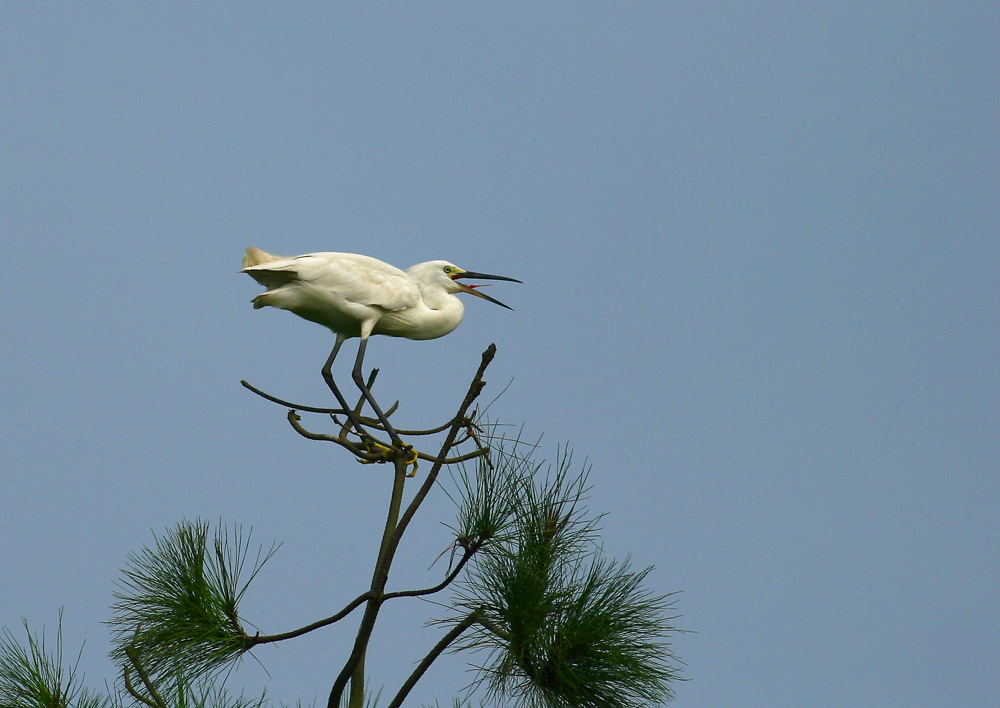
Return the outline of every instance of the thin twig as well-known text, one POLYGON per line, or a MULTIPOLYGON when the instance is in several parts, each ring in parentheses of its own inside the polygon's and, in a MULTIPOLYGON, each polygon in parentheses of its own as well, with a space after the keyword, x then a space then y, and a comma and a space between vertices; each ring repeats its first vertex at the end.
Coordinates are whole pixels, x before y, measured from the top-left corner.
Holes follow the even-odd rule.
MULTIPOLYGON (((369 462, 376 462, 385 461, 385 457, 380 452, 376 453, 367 451, 358 443, 354 443, 338 437, 309 431, 300 424, 300 418, 295 410, 290 410, 287 415, 287 419, 294 430, 304 437, 311 440, 333 442, 344 447, 357 457, 369 462)), ((369 436, 375 444, 386 449, 392 448, 373 437, 369 436)))
POLYGON ((483 455, 487 452, 484 448, 475 451, 463 454, 455 457, 447 458, 442 458, 419 452, 417 454, 419 458, 434 463, 439 463, 446 465, 450 465, 471 460, 483 455))
POLYGON ((132 682, 130 676, 129 668, 127 666, 123 668, 123 677, 126 690, 137 700, 151 708, 162 708, 151 700, 137 691, 132 682))
POLYGON ((396 527, 406 476, 406 462, 397 458, 394 462, 394 481, 389 510, 377 560, 371 583, 370 594, 358 631, 352 652, 337 678, 334 684, 328 705, 339 705, 340 697, 348 682, 356 683, 359 677, 363 677, 363 663, 369 641, 381 606, 381 602, 391 560, 389 553, 389 541, 396 527))
MULTIPOLYGON (((300 418, 295 410, 290 410, 287 416, 290 424, 296 432, 310 440, 332 442, 344 447, 359 458, 369 462, 384 462, 388 461, 383 453, 373 453, 366 450, 359 444, 344 439, 344 429, 339 437, 311 431, 301 425, 300 418)), ((450 458, 441 458, 417 451, 417 458, 434 463, 440 462, 449 465, 471 460, 481 456, 486 452, 485 447, 474 451, 450 458)), ((372 437, 374 443, 386 449, 392 449, 387 444, 372 437)), ((408 431, 397 431, 397 433, 408 435, 408 431)))
POLYGON ((422 502, 433 486, 444 462, 446 454, 454 444, 461 423, 465 418, 465 413, 481 392, 485 385, 482 376, 496 354, 496 345, 491 343, 483 354, 480 366, 454 419, 456 423, 450 429, 447 437, 441 448, 441 454, 435 462, 422 485, 403 514, 391 541, 393 552, 406 528, 422 502))
POLYGON ((449 585, 458 575, 474 554, 482 546, 482 542, 477 542, 470 546, 455 567, 443 581, 434 587, 419 590, 401 591, 397 591, 385 594, 382 598, 382 602, 402 597, 418 597, 437 593, 449 585))
POLYGON ((239 383, 252 392, 265 399, 291 409, 299 410, 316 413, 329 414, 343 414, 343 410, 310 406, 301 404, 297 404, 278 398, 259 389, 250 384, 245 380, 241 380, 239 383))
MULTIPOLYGON (((332 416, 338 414, 345 415, 345 411, 340 408, 329 408, 312 406, 304 404, 299 404, 282 399, 267 393, 257 388, 245 380, 241 380, 239 383, 252 392, 265 399, 291 409, 314 413, 327 414, 332 416)), ((377 420, 358 415, 367 426, 374 427, 381 430, 381 426, 377 420)), ((398 407, 398 400, 386 412, 387 417, 396 411, 398 407)), ((377 368, 372 373, 377 373, 377 368)))
MULTIPOLYGON (((388 570, 403 532, 419 506, 432 487, 444 463, 447 454, 454 445, 468 409, 481 392, 486 383, 481 379, 496 352, 496 345, 491 343, 483 354, 481 363, 451 425, 438 457, 427 477, 388 538, 383 539, 373 580, 372 590, 381 594, 388 575, 388 570)), ((360 626, 352 654, 336 679, 328 700, 328 708, 337 708, 346 685, 361 661, 371 636, 381 603, 380 597, 370 599, 360 626)), ((396 477, 400 474, 401 460, 396 459, 396 477)), ((405 472, 405 461, 401 468, 405 472)))
POLYGON ((407 679, 387 708, 399 708, 411 690, 435 660, 467 629, 479 620, 480 610, 475 610, 444 635, 440 641, 433 647, 407 679))
POLYGON ((484 617, 480 616, 477 620, 477 623, 490 632, 502 640, 509 641, 511 638, 511 634, 496 625, 484 617))
POLYGON ((130 645, 125 648, 125 653, 133 665, 141 680, 149 693, 152 700, 158 708, 167 708, 167 705, 157 691, 146 672, 139 661, 139 655, 135 647, 130 645))
POLYGON ((332 616, 295 630, 273 635, 266 635, 244 636, 244 651, 248 650, 258 645, 278 642, 300 636, 335 623, 346 617, 364 602, 370 599, 371 593, 365 592, 356 598, 339 612, 332 616))
POLYGON ((397 432, 409 436, 427 436, 442 432, 448 428, 454 421, 450 420, 445 423, 434 428, 424 430, 410 429, 409 430, 403 429, 397 429, 397 432))

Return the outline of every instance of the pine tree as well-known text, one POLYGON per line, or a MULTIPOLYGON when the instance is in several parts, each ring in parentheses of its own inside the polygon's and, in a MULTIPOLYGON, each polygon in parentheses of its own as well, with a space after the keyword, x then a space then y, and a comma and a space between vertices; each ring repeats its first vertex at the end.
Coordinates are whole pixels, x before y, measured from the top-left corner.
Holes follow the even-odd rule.
POLYGON ((352 650, 332 683, 327 708, 374 706, 383 694, 366 691, 365 662, 374 628, 385 603, 432 597, 446 612, 430 624, 443 630, 386 706, 400 707, 431 664, 451 651, 469 654, 479 668, 475 681, 454 706, 481 704, 553 708, 628 708, 661 704, 673 698, 672 683, 680 678, 679 661, 672 652, 672 596, 654 594, 644 586, 651 568, 633 569, 630 562, 607 559, 597 542, 597 520, 586 506, 589 466, 574 470, 571 451, 560 449, 552 466, 535 460, 539 445, 504 433, 505 427, 470 413, 485 384, 483 376, 496 351, 490 345, 455 416, 431 430, 397 430, 406 440, 441 440, 434 455, 379 440, 379 422, 362 416, 362 400, 353 411, 365 423, 360 435, 342 410, 292 404, 242 383, 257 394, 288 408, 287 421, 304 438, 334 443, 362 461, 390 466, 394 477, 384 530, 368 587, 333 615, 279 634, 247 633, 239 604, 278 546, 255 548, 241 527, 184 520, 129 557, 112 604, 113 658, 120 671, 114 690, 104 695, 79 686, 76 668, 63 665, 60 627, 54 651, 25 624, 26 648, 6 628, 0 640, 0 708, 109 708, 117 706, 263 708, 265 700, 230 696, 221 676, 256 646, 285 642, 360 615, 352 650), (449 573, 435 587, 387 591, 387 580, 399 543, 425 498, 448 471, 457 512, 449 573), (335 434, 314 432, 303 425, 300 411, 332 419, 335 434), (402 507, 404 484, 420 484, 409 505, 402 507), (420 461, 430 466, 421 480, 415 477, 420 461))

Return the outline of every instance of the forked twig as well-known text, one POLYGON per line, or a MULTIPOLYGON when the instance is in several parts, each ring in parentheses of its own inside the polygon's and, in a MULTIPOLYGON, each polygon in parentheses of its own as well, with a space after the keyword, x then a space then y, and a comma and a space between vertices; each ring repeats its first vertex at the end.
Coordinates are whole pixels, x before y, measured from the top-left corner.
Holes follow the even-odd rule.
POLYGON ((128 667, 124 668, 124 678, 127 689, 131 695, 152 708, 167 708, 167 705, 157 691, 150 678, 140 662, 138 652, 135 647, 130 645, 125 648, 126 655, 132 664, 149 694, 148 698, 141 695, 134 687, 131 683, 129 676, 128 667))
MULTIPOLYGON (((387 526, 373 577, 371 590, 376 594, 369 600, 355 640, 353 651, 334 682, 328 701, 327 708, 336 708, 349 681, 362 664, 379 611, 386 598, 384 591, 391 563, 401 538, 414 514, 435 483, 449 452, 456 443, 468 410, 485 386, 483 375, 496 353, 496 346, 491 344, 482 355, 482 361, 452 422, 436 460, 408 506, 391 529, 387 526)), ((435 659, 469 624, 465 625, 453 637, 451 631, 446 637, 423 661, 397 698, 400 702, 413 684, 435 659)), ((400 473, 398 460, 395 468, 397 480, 400 473)))
MULTIPOLYGON (((245 388, 267 400, 288 408, 287 421, 297 433, 310 440, 332 442, 346 449, 362 463, 392 463, 395 471, 393 493, 382 541, 370 588, 334 615, 297 629, 273 635, 248 635, 242 631, 245 652, 260 644, 278 642, 300 636, 340 621, 362 605, 366 606, 351 654, 335 681, 330 694, 328 706, 337 706, 349 680, 360 678, 369 641, 381 606, 388 600, 405 597, 420 597, 438 593, 454 581, 485 542, 486 538, 478 538, 462 545, 464 552, 461 559, 439 584, 423 589, 385 592, 389 569, 401 538, 414 514, 435 483, 442 467, 483 457, 490 466, 489 451, 480 438, 480 429, 468 412, 486 384, 482 377, 497 351, 492 343, 483 353, 480 365, 456 414, 444 424, 432 428, 407 430, 388 428, 387 416, 398 409, 398 400, 383 415, 370 393, 379 369, 373 369, 356 405, 351 409, 330 379, 329 364, 324 370, 324 377, 341 404, 341 408, 299 405, 264 392, 245 381, 240 382, 245 388), (417 459, 430 462, 432 467, 406 508, 400 513, 406 467, 413 464, 415 473, 417 459), (400 433, 409 437, 425 437, 445 432, 445 438, 436 455, 417 451, 399 439, 400 433), (301 422, 300 411, 328 415, 338 428, 337 434, 318 433, 307 429, 301 422), (454 448, 470 440, 475 443, 476 449, 467 453, 453 454, 454 448), (376 409, 380 420, 361 416, 361 411, 366 403, 376 409), (381 440, 372 433, 388 433, 395 444, 381 440)), ((463 632, 482 618, 478 609, 462 620, 426 655, 391 704, 398 705, 434 660, 463 632)), ((166 708, 155 704, 155 695, 153 701, 143 700, 149 708, 166 708)), ((365 383, 356 376, 355 381, 361 388, 365 383)), ((131 684, 126 672, 126 683, 131 684)))

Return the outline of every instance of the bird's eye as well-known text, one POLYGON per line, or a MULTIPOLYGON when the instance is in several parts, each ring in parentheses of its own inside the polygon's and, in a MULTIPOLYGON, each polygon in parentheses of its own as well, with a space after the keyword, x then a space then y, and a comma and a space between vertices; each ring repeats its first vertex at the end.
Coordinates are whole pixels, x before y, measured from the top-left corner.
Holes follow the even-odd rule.
POLYGON ((453 268, 450 266, 445 266, 443 270, 444 270, 444 273, 449 274, 453 272, 453 268))

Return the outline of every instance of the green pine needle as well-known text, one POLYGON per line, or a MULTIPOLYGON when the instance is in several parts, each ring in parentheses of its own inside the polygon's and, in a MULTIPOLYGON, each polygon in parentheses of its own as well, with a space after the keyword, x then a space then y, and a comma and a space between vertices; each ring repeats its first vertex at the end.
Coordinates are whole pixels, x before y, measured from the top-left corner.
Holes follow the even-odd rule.
MULTIPOLYGON (((167 708, 263 708, 267 707, 266 692, 257 697, 248 697, 242 693, 238 695, 231 694, 224 686, 224 682, 220 682, 210 677, 203 677, 192 684, 181 678, 174 680, 163 680, 159 682, 158 692, 167 708)), ((119 706, 130 704, 137 708, 147 708, 128 694, 119 694, 119 706)), ((136 687, 140 694, 146 695, 146 691, 142 688, 136 687)))
POLYGON ((130 554, 116 593, 111 625, 114 645, 111 656, 121 667, 133 668, 125 650, 131 646, 138 652, 143 668, 151 677, 198 676, 211 673, 239 659, 245 648, 246 635, 239 621, 238 604, 252 579, 276 550, 274 545, 268 552, 258 549, 251 569, 246 569, 250 556, 250 533, 244 537, 238 526, 231 534, 227 528, 217 529, 210 548, 208 521, 181 522, 163 537, 154 537, 155 545, 130 554))
POLYGON ((26 620, 23 621, 28 643, 27 648, 21 645, 10 631, 5 627, 0 635, 0 705, 4 708, 107 708, 111 702, 110 696, 93 693, 79 684, 78 673, 79 656, 71 668, 64 665, 62 647, 62 612, 60 612, 54 651, 47 648, 44 633, 38 637, 31 633, 26 620))
MULTIPOLYGON (((512 698, 527 708, 626 708, 655 705, 672 699, 671 681, 680 680, 679 662, 669 649, 668 636, 679 631, 672 624, 670 597, 653 595, 642 585, 651 569, 634 572, 628 560, 621 563, 605 560, 596 542, 598 518, 589 517, 585 504, 589 467, 572 473, 572 454, 561 449, 554 468, 542 473, 541 466, 531 466, 534 475, 498 475, 513 487, 505 496, 515 501, 505 535, 476 555, 468 580, 459 589, 458 606, 481 613, 486 620, 465 638, 462 648, 485 650, 489 660, 480 669, 479 683, 486 682, 488 698, 498 704, 512 698)), ((522 455, 496 455, 495 439, 491 443, 494 460, 525 459, 522 455)))
MULTIPOLYGON (((490 456, 477 458, 475 470, 470 472, 464 462, 452 474, 452 480, 458 492, 454 494, 443 484, 442 488, 458 507, 458 521, 454 529, 459 545, 467 547, 477 542, 481 544, 504 538, 509 529, 518 505, 515 495, 531 477, 534 471, 530 458, 512 456, 509 451, 527 446, 518 436, 490 450, 490 456)), ((486 423, 490 441, 500 441, 500 437, 492 437, 496 427, 486 423)))

